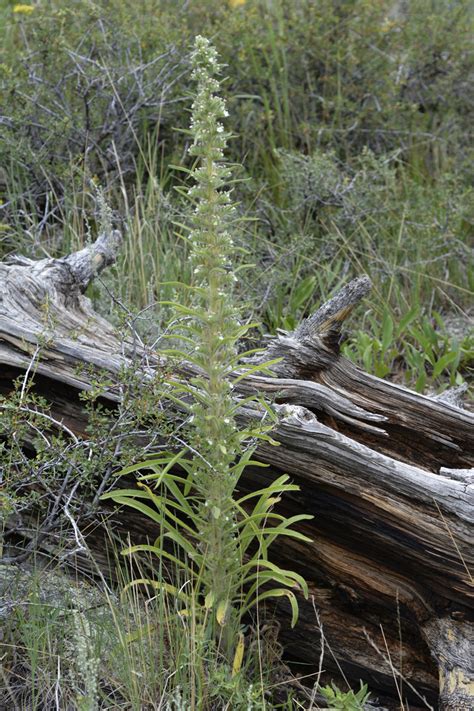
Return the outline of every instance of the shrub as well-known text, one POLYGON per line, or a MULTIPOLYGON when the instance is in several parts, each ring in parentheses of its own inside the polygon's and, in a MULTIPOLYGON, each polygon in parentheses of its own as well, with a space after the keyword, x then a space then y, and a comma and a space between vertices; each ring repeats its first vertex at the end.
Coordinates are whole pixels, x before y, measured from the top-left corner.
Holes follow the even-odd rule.
POLYGON ((103 181, 112 182, 120 174, 125 181, 135 175, 137 158, 141 149, 141 137, 165 122, 169 104, 177 98, 175 85, 182 69, 183 60, 171 35, 167 35, 166 28, 156 22, 153 58, 148 55, 139 34, 133 31, 132 5, 114 1, 106 5, 69 2, 49 6, 37 5, 30 14, 14 14, 10 22, 10 47, 5 49, 5 61, 1 66, 4 100, 9 109, 3 120, 3 142, 0 155, 1 164, 9 168, 9 180, 15 179, 27 189, 29 203, 38 206, 49 220, 58 210, 58 204, 83 188, 84 171, 91 176, 98 175, 103 181))

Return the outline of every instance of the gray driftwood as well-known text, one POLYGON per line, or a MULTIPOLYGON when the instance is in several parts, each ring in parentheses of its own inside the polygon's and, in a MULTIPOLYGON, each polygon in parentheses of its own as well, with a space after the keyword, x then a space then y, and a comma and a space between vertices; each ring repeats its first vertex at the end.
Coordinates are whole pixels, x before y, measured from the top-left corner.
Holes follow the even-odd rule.
MULTIPOLYGON (((354 280, 292 333, 273 339, 263 358, 281 358, 272 377, 255 376, 240 383, 239 393, 260 392, 276 405, 280 418, 273 434, 281 446, 260 445, 257 457, 270 468, 247 471, 241 486, 249 490, 260 486, 282 472, 289 472, 302 490, 281 502, 288 514, 305 511, 315 516, 302 528, 313 540, 307 545, 289 540, 275 552, 279 562, 297 568, 309 581, 310 601, 301 601, 301 620, 295 630, 289 629, 289 610, 278 608, 287 655, 306 674, 317 671, 323 646, 325 670, 340 667, 350 680, 364 679, 374 691, 390 699, 410 699, 410 708, 434 708, 464 711, 474 708, 473 586, 474 417, 459 406, 459 392, 452 398, 429 398, 367 374, 338 354, 342 323, 371 287, 368 278, 354 280)), ((65 258, 33 261, 17 256, 0 264, 0 392, 7 392, 17 374, 34 371, 38 389, 51 400, 54 416, 76 438, 84 435, 86 420, 77 392, 90 387, 91 371, 106 371, 113 382, 105 397, 113 404, 120 400, 119 372, 123 365, 138 359, 140 376, 144 384, 163 363, 160 355, 131 339, 123 341, 108 322, 96 314, 83 294, 91 279, 114 260, 122 238, 116 232, 101 236, 95 244, 65 258), (82 376, 77 366, 90 366, 82 376)), ((149 523, 130 511, 115 526, 134 540, 153 533, 149 523)), ((103 541, 97 530, 88 541, 100 560, 103 541)))

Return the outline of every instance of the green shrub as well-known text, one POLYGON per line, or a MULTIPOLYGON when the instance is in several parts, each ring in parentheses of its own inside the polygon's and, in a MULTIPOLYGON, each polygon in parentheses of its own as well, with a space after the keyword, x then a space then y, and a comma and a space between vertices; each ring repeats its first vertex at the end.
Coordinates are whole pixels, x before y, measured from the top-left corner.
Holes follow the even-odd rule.
POLYGON ((74 158, 76 168, 86 163, 91 175, 100 171, 112 172, 111 180, 115 177, 118 159, 126 175, 158 124, 166 161, 174 160, 175 140, 170 130, 173 125, 187 126, 181 102, 190 86, 184 49, 189 39, 200 32, 214 37, 223 62, 227 65, 230 130, 237 135, 230 157, 245 161, 252 174, 271 180, 275 167, 274 149, 294 149, 310 154, 321 146, 335 150, 339 158, 348 163, 367 145, 378 154, 398 150, 417 173, 434 175, 454 168, 457 160, 467 166, 469 119, 473 103, 470 44, 473 20, 469 2, 460 0, 450 5, 422 1, 408 11, 393 12, 393 3, 364 0, 335 4, 330 0, 314 3, 303 0, 249 0, 236 8, 220 0, 197 0, 180 10, 168 0, 152 3, 113 0, 107 4, 60 2, 36 5, 32 14, 12 14, 10 6, 3 0, 3 18, 10 26, 2 57, 3 95, 13 113, 5 117, 2 165, 28 172, 27 185, 38 194, 53 190, 60 194, 62 181, 67 180, 65 159, 74 158))
POLYGON ((66 2, 36 5, 32 14, 14 13, 10 18, 9 44, 5 48, 1 66, 3 99, 9 110, 3 122, 3 138, 0 156, 1 164, 8 168, 9 180, 16 179, 28 190, 28 199, 50 219, 57 213, 59 203, 84 190, 83 172, 113 181, 118 174, 127 181, 135 175, 137 158, 140 154, 142 137, 166 120, 169 102, 178 98, 174 86, 184 63, 172 35, 162 23, 155 23, 153 58, 145 51, 140 33, 134 31, 133 4, 113 1, 106 4, 66 2))

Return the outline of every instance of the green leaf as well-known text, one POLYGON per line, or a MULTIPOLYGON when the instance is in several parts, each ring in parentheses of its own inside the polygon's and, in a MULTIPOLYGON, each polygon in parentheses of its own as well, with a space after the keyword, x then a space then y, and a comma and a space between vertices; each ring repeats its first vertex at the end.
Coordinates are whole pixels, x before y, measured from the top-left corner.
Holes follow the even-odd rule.
POLYGON ((242 664, 245 646, 245 638, 243 633, 239 631, 239 638, 234 656, 232 667, 232 677, 236 676, 240 671, 242 664))
POLYGON ((365 368, 368 372, 372 372, 372 362, 373 358, 372 354, 373 350, 373 341, 364 349, 362 356, 362 361, 365 368))
MULTIPOLYGON (((285 484, 291 478, 287 475, 282 475, 269 486, 249 493, 237 500, 237 504, 241 505, 250 499, 258 496, 263 499, 276 493, 282 493, 285 491, 299 491, 299 486, 295 484, 285 484)), ((254 509, 255 512, 258 509, 254 509)))
POLYGON ((279 527, 272 527, 269 534, 267 536, 268 546, 274 541, 276 537, 282 535, 306 542, 311 542, 311 538, 291 528, 294 524, 306 520, 312 520, 314 516, 305 514, 300 514, 286 519, 279 527))
POLYGON ((249 604, 257 590, 263 586, 273 582, 279 583, 289 588, 299 587, 307 600, 308 594, 308 587, 306 582, 302 576, 290 570, 282 569, 267 560, 260 559, 254 566, 248 570, 247 574, 243 581, 247 587, 253 581, 252 585, 247 590, 245 600, 245 604, 249 604), (256 571, 252 572, 256 566, 256 571))
POLYGON ((121 496, 126 497, 139 498, 143 498, 145 499, 149 497, 145 492, 138 489, 120 489, 112 491, 106 493, 101 496, 101 500, 110 499, 115 499, 121 496))
POLYGON ((393 338, 394 325, 391 317, 388 311, 389 310, 385 310, 382 323, 382 351, 385 353, 392 342, 393 338))
POLYGON ((205 597, 205 608, 209 610, 212 609, 215 600, 215 596, 214 591, 211 590, 205 597))
MULTIPOLYGON (((181 450, 176 454, 160 461, 166 465, 160 470, 160 471, 153 475, 154 479, 156 476, 156 485, 159 485, 164 477, 165 477, 172 467, 182 460, 189 450, 187 448, 181 450)), ((161 466, 156 462, 159 460, 152 460, 153 467, 157 467, 161 466)), ((143 464, 149 466, 150 463, 144 462, 143 464)))
POLYGON ((374 371, 375 375, 380 378, 383 378, 390 373, 391 370, 390 367, 383 362, 380 361, 375 364, 374 371))
POLYGON ((291 294, 290 298, 291 310, 296 312, 307 301, 312 297, 315 289, 316 281, 316 276, 308 276, 301 281, 291 294))
POLYGON ((127 584, 124 588, 122 594, 124 595, 130 588, 142 585, 148 585, 157 590, 165 592, 178 599, 187 603, 189 602, 190 597, 174 586, 165 582, 142 578, 137 578, 127 584))
POLYGON ((458 357, 458 352, 453 350, 447 353, 440 358, 436 363, 433 369, 433 378, 437 378, 447 367, 449 365, 455 361, 458 357))
POLYGON ((419 316, 420 310, 418 306, 414 306, 402 317, 398 323, 397 330, 397 336, 402 335, 409 325, 419 316))
POLYGON ((203 310, 190 307, 188 307, 178 302, 170 301, 160 301, 159 303, 160 305, 172 307, 175 311, 180 313, 184 315, 190 316, 196 319, 204 319, 206 315, 203 310))
POLYGON ((249 350, 240 352, 234 357, 230 359, 230 364, 234 366, 235 365, 241 363, 246 358, 253 356, 258 353, 264 353, 265 349, 260 347, 254 348, 249 350))
MULTIPOLYGON (((233 380, 234 385, 238 383, 242 380, 246 378, 251 374, 259 372, 264 373, 268 373, 270 367, 280 362, 282 358, 278 358, 250 367, 246 368, 243 373, 233 380)), ((255 398, 252 399, 255 400, 255 398)))
POLYGON ((247 612, 252 606, 260 604, 263 600, 278 597, 287 597, 290 603, 292 610, 292 618, 291 625, 293 628, 296 624, 298 619, 298 603, 293 591, 282 588, 276 588, 264 592, 258 595, 252 603, 243 610, 247 612))
POLYGON ((135 493, 133 496, 129 495, 122 497, 119 495, 114 495, 115 491, 110 493, 112 494, 109 498, 113 499, 116 503, 130 507, 139 511, 147 517, 159 524, 163 523, 163 515, 159 513, 147 505, 135 500, 137 498, 135 493))
POLYGON ((216 617, 217 621, 220 626, 224 626, 226 623, 228 614, 229 606, 229 600, 224 600, 219 603, 216 612, 216 617))
POLYGON ((131 546, 121 551, 121 555, 132 555, 138 552, 150 552, 154 554, 159 558, 166 558, 175 564, 179 568, 185 570, 189 576, 190 571, 189 566, 184 562, 160 546, 148 544, 138 544, 140 545, 131 546))
POLYGON ((427 379, 426 372, 422 372, 418 377, 415 384, 415 388, 416 392, 421 393, 423 392, 426 386, 426 381, 427 379))
MULTIPOLYGON (((146 488, 148 495, 162 515, 162 523, 168 527, 170 526, 169 518, 181 529, 187 531, 192 536, 194 536, 196 532, 194 528, 180 519, 172 512, 167 504, 167 500, 161 496, 152 492, 149 488, 142 484, 143 487, 146 488)), ((185 504, 184 509, 184 513, 192 518, 193 514, 192 509, 189 505, 185 504)), ((173 504, 175 508, 183 508, 176 504, 173 504)))

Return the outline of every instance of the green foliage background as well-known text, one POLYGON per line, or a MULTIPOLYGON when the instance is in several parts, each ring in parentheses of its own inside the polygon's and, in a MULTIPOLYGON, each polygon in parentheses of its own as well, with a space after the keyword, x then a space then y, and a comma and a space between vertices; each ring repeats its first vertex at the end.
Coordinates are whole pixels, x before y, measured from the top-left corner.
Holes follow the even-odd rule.
MULTIPOLYGON (((237 292, 266 332, 291 328, 333 290, 353 276, 367 271, 374 282, 373 300, 358 324, 369 340, 355 334, 345 353, 379 375, 394 375, 421 390, 463 382, 472 366, 473 344, 469 309, 474 285, 472 253, 473 218, 472 115, 474 104, 472 45, 473 7, 469 1, 422 0, 414 4, 374 0, 249 0, 240 3, 217 0, 170 1, 37 2, 30 13, 2 0, 0 12, 6 31, 0 64, 2 117, 0 153, 2 191, 1 252, 21 251, 36 255, 61 254, 86 242, 96 226, 95 205, 87 180, 100 181, 128 236, 125 251, 116 273, 107 277, 115 292, 138 309, 172 295, 162 282, 189 278, 185 246, 172 225, 188 209, 176 191, 187 179, 174 167, 186 163, 190 81, 189 52, 196 33, 210 37, 226 67, 225 98, 229 108, 228 128, 233 134, 230 159, 243 165, 232 193, 246 222, 239 239, 255 269, 242 275, 237 292), (413 316, 402 331, 392 326, 389 344, 380 336, 384 323, 399 324, 409 312, 413 316)), ((105 293, 91 291, 103 311, 112 316, 105 293)), ((166 318, 165 311, 155 309, 155 324, 166 318)))

